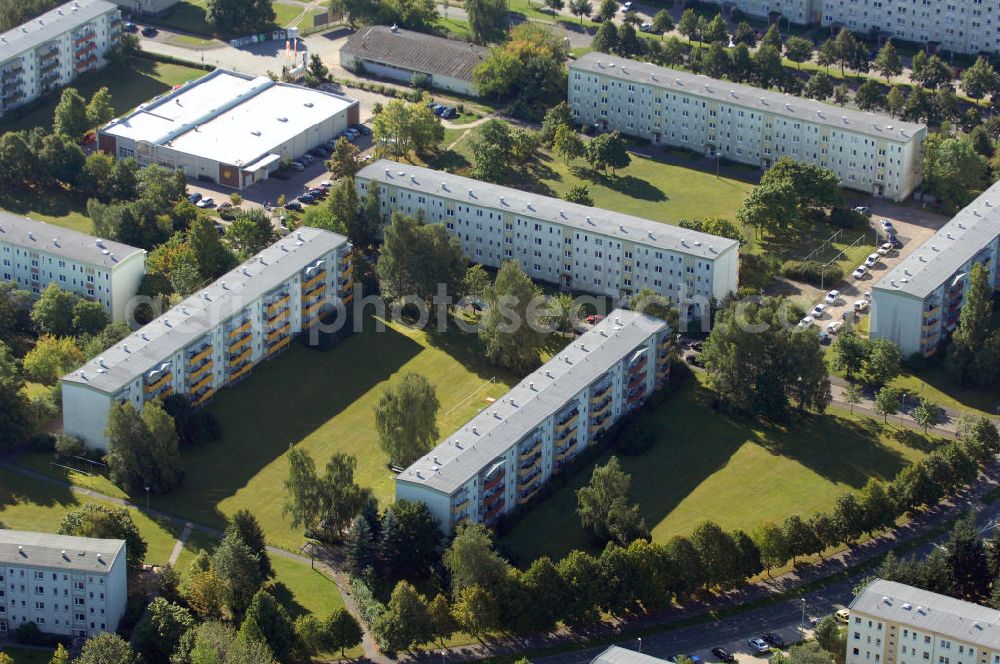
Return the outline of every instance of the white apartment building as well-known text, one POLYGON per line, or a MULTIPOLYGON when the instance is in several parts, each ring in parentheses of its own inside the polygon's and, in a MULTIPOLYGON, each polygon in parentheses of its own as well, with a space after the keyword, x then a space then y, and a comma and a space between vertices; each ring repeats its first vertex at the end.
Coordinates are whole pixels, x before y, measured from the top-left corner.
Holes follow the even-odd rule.
POLYGON ((125 321, 131 300, 135 295, 145 271, 145 251, 125 244, 104 240, 72 230, 0 211, 0 280, 14 282, 20 288, 38 296, 48 284, 54 283, 61 288, 102 304, 107 314, 115 321, 125 321))
POLYGON ((1000 664, 1000 612, 979 605, 894 582, 875 579, 851 602, 847 636, 846 664, 991 664, 1000 664))
POLYGON ((107 54, 120 46, 122 22, 118 6, 105 0, 73 0, 0 35, 0 117, 17 107, 36 99, 46 92, 68 84, 80 74, 103 66, 107 61, 107 54))
POLYGON ((319 229, 305 227, 278 241, 209 286, 203 288, 82 367, 62 378, 63 421, 65 433, 78 437, 91 447, 107 449, 105 430, 111 403, 129 401, 140 411, 148 400, 176 393, 187 394, 196 408, 208 402, 219 388, 239 382, 261 361, 273 358, 287 348, 294 336, 313 327, 328 307, 353 300, 350 244, 345 237, 319 229))
POLYGON ((621 417, 638 407, 660 385, 666 374, 670 330, 665 321, 619 308, 453 433, 396 477, 396 498, 424 502, 448 534, 458 525, 468 523, 494 524, 501 515, 532 500, 542 485, 621 417))
POLYGON ((42 632, 77 638, 83 640, 104 631, 114 632, 125 612, 127 600, 126 542, 122 540, 89 538, 0 529, 0 639, 25 624, 33 621, 42 632))
POLYGON ((828 168, 841 179, 842 186, 899 202, 907 198, 920 181, 923 142, 927 131, 924 125, 894 120, 888 116, 848 109, 798 97, 600 53, 591 52, 569 64, 568 101, 576 118, 582 123, 649 140, 654 145, 668 145, 767 169, 782 156, 828 168))
POLYGON ((996 267, 1000 259, 1000 182, 992 186, 886 274, 872 289, 872 308, 870 332, 872 338, 889 338, 897 344, 904 356, 919 352, 925 355, 933 354, 957 326, 961 307, 969 284, 969 273, 975 264, 982 264, 988 272, 988 280, 995 290, 1000 290, 1000 268, 996 267))
POLYGON ((626 297, 646 287, 681 304, 692 301, 691 316, 701 312, 698 302, 720 299, 737 288, 739 242, 598 208, 590 207, 439 171, 380 160, 362 169, 355 177, 361 197, 367 194, 372 182, 378 183, 382 210, 387 217, 394 210, 411 216, 422 212, 425 222, 444 224, 459 240, 469 260, 497 269, 505 260, 518 260, 529 277, 567 288, 615 297, 626 297))

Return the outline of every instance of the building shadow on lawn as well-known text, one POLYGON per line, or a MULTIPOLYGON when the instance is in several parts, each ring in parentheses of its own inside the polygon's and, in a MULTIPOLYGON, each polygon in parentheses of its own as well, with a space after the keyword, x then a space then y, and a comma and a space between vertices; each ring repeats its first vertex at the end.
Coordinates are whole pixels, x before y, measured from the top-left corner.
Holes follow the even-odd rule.
POLYGON ((59 187, 49 190, 41 190, 17 187, 3 189, 0 193, 0 208, 18 214, 29 216, 33 213, 53 217, 63 217, 73 213, 85 214, 85 202, 82 198, 59 187))
POLYGON ((669 200, 668 196, 659 188, 646 181, 631 175, 619 176, 609 175, 584 167, 576 166, 572 168, 574 175, 581 179, 596 185, 600 185, 631 198, 648 201, 660 202, 669 200))
POLYGON ((434 324, 427 327, 427 340, 430 346, 443 352, 450 356, 464 368, 475 373, 479 378, 486 380, 495 377, 499 380, 512 384, 518 380, 517 376, 507 370, 491 365, 485 356, 482 345, 476 333, 460 330, 449 315, 449 325, 446 331, 442 332, 436 331, 434 324))
POLYGON ((67 511, 78 506, 78 500, 67 485, 26 477, 4 469, 0 469, 0 510, 23 503, 46 507, 61 506, 65 507, 67 511))
POLYGON ((920 434, 914 430, 901 428, 893 431, 892 436, 894 440, 907 447, 921 451, 926 453, 930 453, 946 441, 938 438, 932 438, 920 434))

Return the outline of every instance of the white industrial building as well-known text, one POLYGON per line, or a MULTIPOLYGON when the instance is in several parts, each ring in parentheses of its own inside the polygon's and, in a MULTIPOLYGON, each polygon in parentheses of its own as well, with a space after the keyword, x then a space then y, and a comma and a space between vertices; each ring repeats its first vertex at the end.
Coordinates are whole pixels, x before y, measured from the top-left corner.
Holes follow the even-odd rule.
POLYGON ((100 303, 113 321, 126 321, 129 311, 129 304, 135 295, 145 272, 145 251, 125 244, 104 240, 72 230, 0 211, 0 280, 13 282, 20 288, 38 296, 48 284, 54 283, 62 289, 100 303))
POLYGON ((122 540, 90 538, 0 529, 0 640, 26 623, 34 622, 41 631, 83 640, 103 632, 115 632, 125 612, 127 600, 126 542, 122 540))
POLYGON ((415 75, 427 75, 433 88, 477 97, 478 91, 473 81, 474 69, 489 55, 489 49, 470 43, 448 39, 424 33, 377 25, 363 27, 353 34, 340 49, 340 65, 350 71, 367 73, 409 85, 415 75))
POLYGON ((208 402, 219 388, 241 381, 260 361, 273 358, 289 346, 292 338, 316 324, 325 309, 340 302, 347 304, 353 299, 350 245, 345 237, 319 229, 304 227, 267 248, 208 287, 203 288, 82 367, 61 379, 64 432, 79 438, 90 447, 107 449, 105 430, 111 403, 129 401, 140 411, 146 401, 176 393, 187 394, 196 408, 208 402))
POLYGON ((118 6, 105 0, 73 0, 0 35, 0 117, 54 89, 67 85, 82 73, 96 69, 106 64, 108 53, 120 47, 122 28, 121 15, 118 6))
POLYGON ((591 52, 569 64, 568 102, 580 123, 597 125, 602 131, 615 130, 650 141, 654 145, 669 145, 766 169, 783 156, 831 169, 845 187, 902 202, 920 182, 923 141, 927 131, 924 125, 894 120, 888 116, 848 109, 798 97, 600 53, 591 52))
POLYGON ((718 237, 607 210, 582 205, 430 169, 381 160, 362 169, 355 177, 361 196, 365 195, 374 181, 379 187, 382 212, 387 216, 395 210, 408 215, 423 214, 426 223, 443 223, 458 240, 471 261, 496 268, 505 260, 518 260, 528 276, 566 288, 624 298, 646 287, 678 304, 693 303, 688 312, 693 316, 701 313, 699 303, 722 298, 737 288, 739 242, 726 238, 718 237))
POLYGON ((141 14, 158 14, 164 12, 178 3, 180 0, 113 0, 125 10, 132 11, 141 14))
POLYGON ((396 498, 423 502, 440 522, 445 533, 464 523, 494 524, 499 516, 531 501, 541 486, 620 418, 640 406, 666 376, 670 329, 664 321, 632 311, 616 310, 452 434, 396 477, 396 498))
POLYGON ((358 102, 336 94, 220 69, 142 105, 129 115, 111 122, 99 131, 99 149, 120 159, 134 156, 141 167, 155 162, 172 170, 181 169, 188 177, 211 181, 237 189, 243 189, 268 177, 284 161, 291 161, 333 138, 350 125, 360 122, 358 102))
POLYGON ((847 634, 846 664, 1000 664, 1000 612, 972 603, 894 582, 876 578, 851 602, 847 634))
POLYGON ((872 289, 872 309, 870 335, 874 338, 889 338, 897 344, 904 356, 919 352, 925 355, 933 354, 957 326, 961 307, 969 284, 969 273, 975 264, 982 264, 988 272, 988 280, 995 290, 1000 290, 1000 269, 996 266, 1000 258, 1000 182, 988 189, 885 275, 872 289))

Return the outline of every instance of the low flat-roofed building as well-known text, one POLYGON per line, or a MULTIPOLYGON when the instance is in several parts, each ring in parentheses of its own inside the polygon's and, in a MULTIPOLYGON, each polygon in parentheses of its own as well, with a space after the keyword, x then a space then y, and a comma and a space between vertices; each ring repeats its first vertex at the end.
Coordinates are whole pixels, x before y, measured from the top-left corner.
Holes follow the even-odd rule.
POLYGON ((79 438, 90 447, 106 449, 105 427, 112 403, 130 401, 137 411, 148 401, 175 393, 187 394, 195 408, 206 404, 221 387, 238 383, 261 361, 275 358, 288 347, 295 336, 317 324, 325 307, 347 304, 353 299, 351 249, 346 237, 315 228, 304 227, 268 247, 209 286, 197 292, 62 379, 63 424, 65 433, 79 438))
POLYGON ((122 21, 118 6, 105 0, 74 0, 57 7, 0 35, 0 116, 72 81, 79 75, 106 65, 108 53, 121 47, 122 21))
POLYGON ((0 280, 14 282, 20 288, 38 296, 48 284, 54 283, 62 289, 100 303, 110 318, 115 321, 123 322, 127 320, 129 303, 135 295, 145 272, 145 251, 129 245, 100 239, 80 232, 0 211, 0 280))
POLYGON ((621 417, 637 409, 666 378, 670 329, 664 321, 632 311, 617 309, 453 433, 396 477, 396 498, 423 502, 439 521, 445 533, 464 523, 485 523, 492 526, 501 515, 531 501, 543 485, 621 417))
POLYGON ((237 189, 242 189, 266 178, 285 160, 293 160, 332 138, 360 119, 359 102, 336 94, 219 69, 143 105, 125 117, 113 121, 99 131, 99 147, 117 158, 135 157, 141 167, 154 162, 171 169, 181 169, 188 177, 208 180, 237 189))
POLYGON ((660 659, 655 657, 632 650, 612 645, 591 660, 591 664, 668 664, 667 660, 660 659))
POLYGON ((982 264, 986 270, 988 282, 996 292, 1000 287, 1000 183, 996 183, 977 198, 879 280, 872 289, 872 308, 870 333, 873 338, 889 338, 897 344, 904 356, 916 353, 931 355, 945 342, 958 323, 960 310, 969 284, 969 273, 975 264, 982 264))
POLYGON ((478 92, 473 80, 474 68, 489 55, 489 49, 473 44, 418 32, 378 25, 362 27, 350 37, 340 50, 340 65, 351 72, 363 68, 364 72, 384 78, 410 84, 415 74, 429 76, 431 87, 470 96, 477 96, 478 92))
POLYGON ((32 532, 0 529, 0 639, 31 621, 43 632, 71 637, 82 640, 103 632, 114 632, 125 612, 127 600, 127 576, 126 541, 114 539, 100 539, 32 532))

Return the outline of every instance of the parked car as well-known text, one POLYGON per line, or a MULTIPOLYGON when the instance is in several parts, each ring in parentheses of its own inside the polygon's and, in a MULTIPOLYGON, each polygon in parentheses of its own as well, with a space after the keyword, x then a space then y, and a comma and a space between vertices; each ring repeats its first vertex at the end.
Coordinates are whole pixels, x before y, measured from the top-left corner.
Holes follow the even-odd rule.
POLYGON ((308 165, 312 163, 315 159, 311 154, 305 154, 299 157, 298 161, 304 165, 308 165))
POLYGON ((603 22, 604 19, 602 15, 598 13, 594 14, 590 17, 590 21, 597 23, 603 22))
POLYGON ((893 250, 893 245, 890 241, 881 245, 877 251, 880 256, 886 256, 890 254, 893 250))
POLYGON ((703 349, 703 343, 701 342, 695 341, 690 344, 690 348, 695 351, 700 353, 703 349))
POLYGON ((602 321, 605 317, 604 315, 594 314, 586 316, 585 321, 589 324, 594 325, 602 321))
POLYGON ((782 637, 774 633, 770 632, 763 634, 761 638, 767 643, 773 647, 782 648, 786 645, 782 637))
POLYGON ((138 31, 138 26, 132 22, 124 22, 124 30, 130 33, 134 33, 138 31))
POLYGON ((454 118, 458 116, 458 112, 456 108, 452 107, 445 107, 440 114, 440 117, 444 119, 450 119, 454 118))
POLYGON ((159 31, 154 27, 148 26, 143 28, 141 34, 145 37, 153 37, 157 35, 159 31))
POLYGON ((866 206, 858 206, 854 208, 854 211, 862 215, 866 216, 870 216, 871 213, 869 208, 866 206))
POLYGON ((827 304, 834 304, 840 296, 840 292, 837 290, 831 290, 824 299, 827 304))
POLYGON ((820 303, 813 308, 810 315, 816 319, 821 318, 825 310, 826 304, 820 303))
POLYGON ((372 130, 365 125, 361 124, 355 124, 350 127, 362 135, 369 136, 372 134, 372 130))
POLYGON ((700 367, 704 364, 702 362, 697 355, 685 355, 685 361, 693 366, 700 367))
POLYGON ((724 648, 720 647, 712 648, 711 652, 720 662, 735 663, 736 659, 732 653, 724 648))
POLYGON ((828 332, 819 329, 818 334, 819 340, 822 345, 826 345, 831 342, 831 338, 828 332))
POLYGON ((331 181, 327 180, 322 180, 317 186, 322 189, 326 191, 328 191, 332 186, 332 185, 331 181))
POLYGON ((842 329, 843 325, 843 321, 831 321, 827 326, 827 331, 831 334, 838 334, 841 329, 842 329))
POLYGON ((870 302, 864 299, 855 301, 853 306, 855 311, 860 313, 868 310, 870 306, 870 302))
POLYGON ((862 265, 856 268, 852 274, 853 278, 860 279, 864 277, 867 273, 868 269, 866 265, 862 265))
POLYGON ((316 199, 311 194, 305 193, 298 197, 298 202, 305 204, 310 204, 314 203, 316 199))
POLYGON ((867 267, 872 268, 877 264, 880 257, 878 253, 874 252, 867 257, 864 263, 867 267))
POLYGON ((188 196, 188 201, 192 204, 197 204, 202 198, 202 194, 198 192, 194 192, 188 196))
POLYGON ((867 291, 863 293, 863 296, 866 300, 871 301, 872 297, 872 295, 871 291, 867 291))
POLYGON ((225 234, 226 226, 221 223, 217 222, 215 222, 214 226, 217 233, 221 236, 225 234))
POLYGON ((846 625, 849 621, 850 613, 847 608, 838 610, 835 614, 835 620, 846 625))
POLYGON ((895 229, 891 221, 887 219, 883 218, 879 221, 881 227, 883 231, 889 234, 895 234, 895 229))
POLYGON ((222 210, 228 209, 233 207, 233 205, 230 201, 226 201, 217 206, 217 210, 221 211, 222 210))
POLYGON ((210 208, 214 206, 214 200, 210 197, 201 198, 196 204, 196 207, 204 209, 210 208))
POLYGON ((325 198, 327 194, 326 190, 321 188, 317 187, 309 189, 307 193, 315 198, 320 199, 325 198))
POLYGON ((293 161, 288 165, 291 169, 297 172, 302 172, 305 168, 304 164, 298 161, 293 161))
POLYGON ((901 240, 895 235, 890 235, 888 239, 890 244, 896 249, 902 248, 903 244, 901 240))
POLYGON ((805 316, 797 325, 797 327, 804 329, 811 327, 813 324, 815 319, 811 316, 805 316))
POLYGON ((304 208, 299 202, 295 201, 290 201, 285 204, 285 209, 293 211, 300 211, 304 208))
POLYGON ((645 22, 640 25, 640 31, 646 33, 650 33, 653 31, 653 27, 651 23, 645 22))
POLYGON ((752 651, 758 654, 768 653, 770 651, 770 647, 762 638, 752 638, 747 641, 748 646, 750 647, 752 651))

